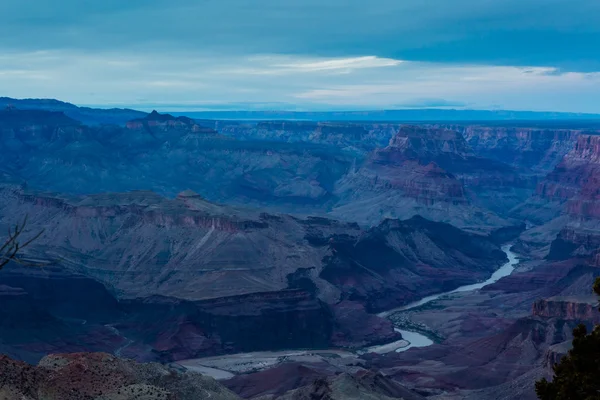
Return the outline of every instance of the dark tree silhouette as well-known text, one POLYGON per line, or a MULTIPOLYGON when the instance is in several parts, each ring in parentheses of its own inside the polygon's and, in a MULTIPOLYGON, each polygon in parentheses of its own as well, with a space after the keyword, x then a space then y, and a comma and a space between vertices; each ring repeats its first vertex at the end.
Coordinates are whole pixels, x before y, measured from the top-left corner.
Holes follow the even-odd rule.
MULTIPOLYGON (((573 348, 553 368, 554 372, 553 381, 549 383, 546 379, 536 382, 536 392, 539 399, 544 400, 600 400, 600 325, 596 326, 591 333, 588 333, 586 326, 582 324, 573 330, 573 348)), ((596 278, 593 288, 595 293, 600 297, 600 278, 596 278)))
POLYGON ((21 224, 17 224, 14 228, 9 227, 8 232, 8 236, 4 243, 0 247, 0 270, 6 266, 11 261, 22 265, 31 266, 39 266, 44 265, 27 260, 23 256, 22 251, 43 234, 43 230, 27 240, 23 241, 22 239, 27 223, 27 218, 26 216, 21 224))

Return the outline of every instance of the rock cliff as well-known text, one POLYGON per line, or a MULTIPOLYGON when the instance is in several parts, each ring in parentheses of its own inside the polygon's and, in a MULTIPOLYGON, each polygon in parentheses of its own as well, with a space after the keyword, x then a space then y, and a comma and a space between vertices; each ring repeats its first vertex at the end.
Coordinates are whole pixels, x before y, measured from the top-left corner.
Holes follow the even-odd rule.
POLYGON ((336 193, 341 199, 332 214, 346 219, 351 215, 360 222, 372 223, 386 217, 408 218, 418 214, 434 220, 451 223, 462 228, 487 231, 493 228, 512 225, 509 221, 488 210, 484 202, 474 201, 470 193, 472 187, 484 191, 497 180, 498 173, 504 176, 512 174, 510 167, 497 162, 476 157, 460 133, 451 130, 410 126, 402 126, 385 148, 374 151, 360 168, 346 176, 337 183, 336 193))
POLYGON ((545 318, 559 318, 565 320, 600 323, 600 314, 598 311, 598 302, 597 298, 592 296, 586 297, 581 296, 579 297, 554 297, 536 301, 533 306, 533 315, 545 318))
POLYGON ((563 260, 572 257, 586 257, 594 263, 598 263, 598 230, 600 226, 600 213, 597 206, 600 190, 600 136, 579 134, 574 147, 545 179, 538 185, 535 195, 522 206, 515 209, 515 215, 541 225, 537 230, 541 240, 526 236, 521 238, 524 243, 534 247, 547 246, 547 254, 549 258, 563 260))
MULTIPOLYGON (((356 224, 320 218, 301 219, 281 214, 267 214, 255 210, 212 204, 189 190, 172 200, 147 192, 67 197, 32 192, 8 185, 0 193, 0 203, 5 211, 2 226, 16 223, 21 215, 28 215, 31 233, 41 228, 46 230, 30 249, 29 257, 55 262, 68 277, 53 283, 63 282, 65 292, 84 277, 101 283, 109 290, 89 289, 87 301, 63 299, 61 308, 70 301, 80 304, 101 304, 97 322, 75 323, 75 332, 94 332, 97 349, 118 350, 122 354, 143 359, 173 360, 220 353, 300 347, 361 346, 399 339, 390 323, 366 313, 404 304, 428 294, 484 279, 505 260, 504 253, 489 239, 418 217, 403 222, 389 220, 366 232, 356 224)), ((49 277, 39 276, 37 284, 3 274, 0 283, 23 289, 35 298, 42 295, 42 283, 49 277)), ((37 301, 36 306, 60 321, 87 318, 74 310, 64 314, 37 301)), ((34 342, 48 343, 52 334, 27 339, 30 352, 34 342)), ((72 344, 64 344, 67 349, 79 348, 72 344)))
POLYGON ((157 364, 140 364, 102 353, 74 353, 72 354, 57 354, 46 357, 36 366, 12 360, 5 356, 0 356, 0 396, 5 399, 50 400, 80 400, 84 399, 107 400, 132 400, 136 399, 159 400, 195 400, 206 397, 218 400, 232 400, 240 398, 211 378, 190 372, 183 372, 157 364))
POLYGON ((250 204, 303 214, 308 209, 322 213, 333 200, 333 184, 346 173, 356 158, 357 154, 330 147, 302 143, 256 142, 235 140, 204 127, 187 118, 153 113, 144 118, 131 121, 124 127, 112 126, 90 127, 82 125, 60 113, 30 110, 0 111, 0 145, 8 151, 0 153, 1 172, 15 180, 21 180, 36 188, 70 194, 82 194, 137 190, 151 190, 164 195, 174 196, 187 189, 192 189, 213 201, 224 201, 235 204, 250 204))
POLYGON ((564 129, 516 127, 504 127, 500 126, 490 127, 478 125, 468 126, 449 126, 449 128, 455 129, 462 133, 470 147, 478 154, 484 157, 507 163, 513 166, 534 171, 542 174, 550 172, 573 147, 579 135, 582 131, 578 129, 564 129))

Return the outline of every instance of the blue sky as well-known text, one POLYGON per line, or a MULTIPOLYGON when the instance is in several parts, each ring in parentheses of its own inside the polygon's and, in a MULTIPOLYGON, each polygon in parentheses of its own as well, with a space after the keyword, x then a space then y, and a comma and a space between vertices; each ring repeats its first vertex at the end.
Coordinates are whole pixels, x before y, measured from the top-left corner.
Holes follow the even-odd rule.
POLYGON ((19 97, 53 97, 79 104, 170 109, 351 109, 430 107, 600 112, 600 0, 165 0, 1 0, 0 13, 0 95, 19 97))

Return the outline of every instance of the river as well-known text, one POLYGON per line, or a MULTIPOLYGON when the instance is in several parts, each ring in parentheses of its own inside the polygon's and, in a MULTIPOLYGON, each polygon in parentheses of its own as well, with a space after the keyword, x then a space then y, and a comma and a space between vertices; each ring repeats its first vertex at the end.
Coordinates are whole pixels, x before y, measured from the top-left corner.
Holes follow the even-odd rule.
MULTIPOLYGON (((227 379, 238 373, 243 373, 271 367, 286 361, 298 361, 327 362, 334 355, 351 364, 356 363, 360 354, 372 352, 380 353, 401 352, 418 347, 425 347, 435 344, 432 340, 417 332, 396 328, 396 331, 402 334, 403 340, 379 346, 369 347, 355 353, 341 350, 293 350, 274 352, 263 352, 226 355, 208 358, 187 360, 178 362, 180 366, 212 376, 217 379, 227 379)), ((510 244, 502 247, 508 258, 508 262, 501 267, 486 281, 460 287, 454 290, 426 297, 418 301, 378 314, 380 316, 386 318, 395 313, 414 309, 451 294, 474 291, 494 283, 512 273, 519 262, 518 258, 510 249, 510 244)), ((120 350, 129 345, 127 342, 120 350)))
MULTIPOLYGON (((519 261, 517 255, 510 250, 511 245, 509 244, 502 247, 508 258, 508 262, 495 271, 489 279, 483 282, 463 286, 451 291, 438 294, 426 297, 420 300, 401 307, 400 307, 377 314, 381 317, 386 318, 393 314, 398 312, 411 310, 427 304, 431 302, 452 294, 459 293, 469 292, 481 289, 498 281, 502 278, 511 275, 519 261)), ((397 332, 400 332, 405 340, 410 343, 409 345, 395 350, 397 352, 402 352, 414 347, 426 347, 432 345, 433 341, 427 337, 417 332, 400 329, 396 329, 397 332)), ((369 349, 377 352, 379 346, 369 349)))

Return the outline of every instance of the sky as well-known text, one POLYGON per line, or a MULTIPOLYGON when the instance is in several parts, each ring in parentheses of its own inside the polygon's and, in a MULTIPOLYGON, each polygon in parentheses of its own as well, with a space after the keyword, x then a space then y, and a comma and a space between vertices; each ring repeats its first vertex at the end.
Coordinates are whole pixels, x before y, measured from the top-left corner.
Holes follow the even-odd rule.
POLYGON ((334 110, 423 108, 498 109, 600 113, 600 0, 101 0, 1 0, 0 5, 0 96, 23 98, 56 98, 80 105, 113 106, 181 111, 225 109, 334 110))

